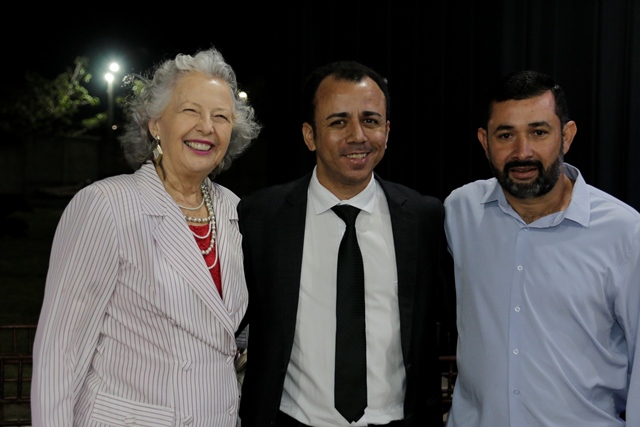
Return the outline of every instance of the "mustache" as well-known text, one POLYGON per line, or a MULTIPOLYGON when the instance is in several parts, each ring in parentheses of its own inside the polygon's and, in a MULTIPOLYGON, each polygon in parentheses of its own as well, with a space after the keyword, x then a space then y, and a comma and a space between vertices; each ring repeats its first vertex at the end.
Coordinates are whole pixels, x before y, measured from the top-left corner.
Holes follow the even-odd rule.
POLYGON ((524 161, 512 161, 508 162, 504 165, 503 172, 507 173, 510 169, 518 167, 535 167, 539 169, 539 170, 543 170, 543 166, 541 161, 535 160, 526 160, 524 161))

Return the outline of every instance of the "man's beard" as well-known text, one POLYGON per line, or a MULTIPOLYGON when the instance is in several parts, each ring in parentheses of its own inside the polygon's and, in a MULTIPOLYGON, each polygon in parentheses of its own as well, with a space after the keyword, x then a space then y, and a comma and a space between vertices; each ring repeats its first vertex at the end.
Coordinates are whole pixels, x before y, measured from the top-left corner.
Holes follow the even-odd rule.
POLYGON ((495 167, 489 154, 489 165, 492 172, 504 190, 516 198, 523 199, 532 199, 546 194, 555 186, 559 179, 562 172, 563 157, 563 148, 561 145, 559 154, 551 165, 545 169, 541 161, 537 160, 523 161, 514 161, 506 163, 502 171, 495 167), (509 169, 516 167, 529 167, 534 165, 538 170, 538 176, 533 182, 527 183, 517 183, 512 180, 509 175, 509 169))

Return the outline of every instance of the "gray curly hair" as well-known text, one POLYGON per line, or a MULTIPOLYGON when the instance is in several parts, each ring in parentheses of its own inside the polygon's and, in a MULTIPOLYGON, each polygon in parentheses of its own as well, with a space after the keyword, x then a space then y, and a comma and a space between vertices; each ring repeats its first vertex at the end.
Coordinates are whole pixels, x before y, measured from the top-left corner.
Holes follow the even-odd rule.
POLYGON ((165 60, 152 70, 151 77, 138 74, 128 75, 124 82, 132 87, 132 93, 127 99, 124 107, 127 114, 127 121, 120 139, 126 161, 136 171, 141 165, 153 159, 153 151, 157 143, 149 131, 147 122, 159 119, 171 100, 173 90, 177 82, 184 74, 195 71, 221 80, 227 83, 230 88, 234 102, 235 116, 229 145, 226 153, 220 164, 208 175, 211 179, 230 167, 232 161, 245 151, 251 143, 260 134, 261 126, 255 119, 255 112, 246 99, 240 97, 235 72, 216 48, 212 47, 207 50, 200 50, 193 55, 177 54, 174 59, 165 60))

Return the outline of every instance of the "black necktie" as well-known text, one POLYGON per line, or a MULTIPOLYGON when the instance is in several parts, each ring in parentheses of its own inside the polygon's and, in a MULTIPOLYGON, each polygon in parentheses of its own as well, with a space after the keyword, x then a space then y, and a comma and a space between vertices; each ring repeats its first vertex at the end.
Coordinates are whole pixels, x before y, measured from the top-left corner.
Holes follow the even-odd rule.
POLYGON ((365 315, 364 294, 364 272, 361 254, 356 235, 355 222, 360 210, 352 206, 344 205, 339 205, 332 208, 337 215, 346 223, 346 229, 339 247, 337 275, 336 326, 335 381, 334 387, 335 406, 348 422, 356 421, 361 418, 367 405, 366 362, 365 315))

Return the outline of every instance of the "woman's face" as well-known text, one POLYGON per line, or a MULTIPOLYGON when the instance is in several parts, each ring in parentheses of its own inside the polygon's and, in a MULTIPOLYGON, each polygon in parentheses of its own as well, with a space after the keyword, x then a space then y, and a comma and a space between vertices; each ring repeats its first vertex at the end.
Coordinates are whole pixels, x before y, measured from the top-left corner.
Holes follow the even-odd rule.
POLYGON ((159 136, 163 155, 162 165, 166 174, 183 180, 192 179, 196 182, 200 182, 221 162, 228 148, 234 120, 234 105, 230 88, 224 81, 196 72, 190 72, 181 78, 174 89, 171 100, 160 118, 149 122, 149 129, 153 136, 159 136))

